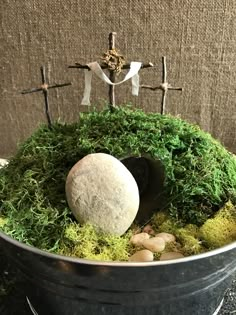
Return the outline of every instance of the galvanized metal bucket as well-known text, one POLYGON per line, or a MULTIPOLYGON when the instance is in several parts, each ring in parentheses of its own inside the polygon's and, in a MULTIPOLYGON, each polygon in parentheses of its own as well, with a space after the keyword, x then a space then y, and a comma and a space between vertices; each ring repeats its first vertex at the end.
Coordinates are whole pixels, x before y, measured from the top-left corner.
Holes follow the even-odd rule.
POLYGON ((236 242, 213 251, 202 254, 175 260, 144 263, 116 262, 100 262, 73 258, 52 254, 21 243, 0 232, 0 245, 10 259, 22 272, 27 281, 26 294, 35 313, 41 315, 157 315, 215 315, 218 311, 225 292, 233 279, 236 269, 236 242))

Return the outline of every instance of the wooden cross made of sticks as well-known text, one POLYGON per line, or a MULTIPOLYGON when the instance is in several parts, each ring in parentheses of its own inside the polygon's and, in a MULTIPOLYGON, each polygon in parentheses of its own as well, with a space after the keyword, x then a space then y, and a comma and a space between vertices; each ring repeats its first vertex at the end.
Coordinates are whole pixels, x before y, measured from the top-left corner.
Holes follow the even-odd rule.
POLYGON ((20 93, 23 94, 28 94, 36 92, 43 92, 45 104, 45 111, 49 128, 51 128, 52 124, 51 116, 50 113, 49 108, 48 91, 49 89, 58 88, 71 85, 71 82, 60 84, 49 85, 47 82, 46 75, 46 71, 45 66, 41 66, 40 68, 42 81, 42 85, 40 87, 34 88, 28 90, 24 90, 20 93))
POLYGON ((162 83, 157 86, 143 85, 141 85, 141 88, 149 89, 154 91, 157 90, 162 90, 162 96, 161 113, 162 115, 165 114, 166 110, 166 99, 168 90, 178 90, 182 91, 182 88, 180 87, 172 87, 171 84, 168 83, 167 78, 167 71, 166 58, 164 55, 162 58, 162 83))

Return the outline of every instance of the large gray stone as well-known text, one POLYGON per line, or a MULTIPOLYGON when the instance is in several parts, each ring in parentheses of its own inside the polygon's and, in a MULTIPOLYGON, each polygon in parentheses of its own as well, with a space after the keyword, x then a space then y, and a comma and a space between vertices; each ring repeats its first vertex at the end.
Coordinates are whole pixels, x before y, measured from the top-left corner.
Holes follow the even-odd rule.
POLYGON ((132 223, 137 213, 139 206, 139 193, 137 184, 134 178, 127 168, 117 159, 110 155, 102 153, 96 153, 87 155, 73 166, 68 175, 66 183, 66 195, 69 206, 77 220, 82 223, 91 223, 100 231, 117 235, 121 235, 126 232, 132 223))

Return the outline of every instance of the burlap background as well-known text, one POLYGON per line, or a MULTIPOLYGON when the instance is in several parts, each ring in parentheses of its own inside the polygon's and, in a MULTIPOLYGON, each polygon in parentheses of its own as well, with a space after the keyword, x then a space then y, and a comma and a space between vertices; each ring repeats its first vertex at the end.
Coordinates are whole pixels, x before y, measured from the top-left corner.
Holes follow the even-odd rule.
MULTIPOLYGON (((141 74, 141 82, 147 84, 159 84, 161 79, 161 56, 167 56, 169 84, 183 86, 184 92, 170 91, 167 100, 167 112, 184 118, 191 122, 195 122, 219 139, 232 151, 236 152, 236 134, 235 130, 236 112, 236 0, 144 0, 140 1, 124 0, 97 1, 67 0, 1 0, 1 60, 0 145, 0 157, 7 157, 15 152, 17 144, 31 134, 36 127, 45 120, 43 98, 41 94, 22 95, 18 92, 24 89, 38 86, 41 80, 39 68, 43 63, 49 67, 50 83, 72 81, 73 86, 50 91, 50 102, 53 119, 61 118, 64 122, 77 119, 79 112, 88 108, 79 105, 81 100, 83 88, 83 70, 68 69, 67 66, 76 62, 86 63, 97 59, 108 47, 108 32, 117 31, 117 47, 129 60, 151 61, 159 66, 157 69, 143 70, 141 74)), ((142 90, 138 98, 131 96, 130 82, 116 88, 118 103, 129 101, 137 107, 141 107, 149 111, 159 111, 161 103, 161 91, 153 91, 142 90)), ((92 102, 107 98, 107 85, 93 77, 92 102)))

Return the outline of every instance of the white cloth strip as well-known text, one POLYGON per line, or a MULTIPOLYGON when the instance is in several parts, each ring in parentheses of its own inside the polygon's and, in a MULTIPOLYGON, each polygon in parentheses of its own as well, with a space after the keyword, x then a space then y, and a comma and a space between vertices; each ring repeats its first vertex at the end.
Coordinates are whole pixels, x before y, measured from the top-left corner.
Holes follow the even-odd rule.
POLYGON ((131 78, 132 78, 132 94, 137 96, 139 91, 139 78, 138 73, 141 67, 142 63, 140 62, 131 62, 129 72, 128 72, 123 80, 118 82, 112 82, 103 71, 98 63, 99 62, 93 62, 88 64, 88 67, 92 70, 90 71, 86 70, 85 73, 85 86, 84 93, 81 105, 90 105, 91 82, 92 78, 92 72, 93 72, 101 79, 105 82, 110 85, 117 85, 121 84, 131 78))
POLYGON ((117 85, 121 84, 131 78, 136 74, 137 74, 141 67, 142 63, 140 62, 131 62, 129 72, 128 72, 123 80, 115 83, 111 81, 103 71, 98 63, 99 62, 91 62, 93 63, 89 63, 88 66, 99 78, 110 85, 117 85))
POLYGON ((132 82, 132 95, 137 96, 138 96, 139 92, 139 75, 138 73, 136 74, 131 78, 132 82))
POLYGON ((88 70, 85 70, 85 85, 83 97, 81 104, 82 105, 90 105, 90 101, 91 87, 92 75, 92 71, 88 70))

